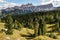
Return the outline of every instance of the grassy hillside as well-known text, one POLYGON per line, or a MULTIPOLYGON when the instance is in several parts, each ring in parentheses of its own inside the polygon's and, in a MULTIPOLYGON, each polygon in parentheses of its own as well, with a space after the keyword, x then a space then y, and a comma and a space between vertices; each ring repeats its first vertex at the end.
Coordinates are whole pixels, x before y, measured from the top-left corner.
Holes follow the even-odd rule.
MULTIPOLYGON (((56 40, 54 39, 59 40, 60 38, 59 39, 60 35, 60 10, 56 10, 54 11, 40 12, 34 12, 30 14, 31 13, 26 14, 22 14, 24 15, 20 14, 14 15, 10 14, 6 14, 5 17, 1 18, 2 23, 0 23, 0 33, 1 37, 0 38, 2 40, 6 40, 4 39, 9 40, 56 40), (4 22, 4 23, 3 24, 3 22, 4 22)), ((13 11, 13 13, 14 13, 14 12, 13 11)))
MULTIPOLYGON (((34 30, 26 28, 21 28, 23 29, 19 31, 14 29, 13 34, 14 35, 7 35, 5 32, 1 33, 0 34, 0 40, 29 40, 30 37, 31 38, 33 36, 29 37, 30 34, 34 34, 34 30), (24 37, 24 35, 25 35, 25 36, 24 37)), ((46 36, 39 35, 41 36, 34 37, 31 39, 30 40, 55 40, 55 39, 49 37, 45 35, 46 36)), ((3 30, 5 26, 3 25, 6 23, 0 23, 1 27, 0 25, 0 31, 2 28, 3 30)), ((46 27, 53 26, 55 24, 46 24, 46 27)), ((59 36, 60 38, 60 35, 55 36, 58 38, 56 40, 60 40, 59 36)), ((49 30, 47 27, 47 32, 49 30)))

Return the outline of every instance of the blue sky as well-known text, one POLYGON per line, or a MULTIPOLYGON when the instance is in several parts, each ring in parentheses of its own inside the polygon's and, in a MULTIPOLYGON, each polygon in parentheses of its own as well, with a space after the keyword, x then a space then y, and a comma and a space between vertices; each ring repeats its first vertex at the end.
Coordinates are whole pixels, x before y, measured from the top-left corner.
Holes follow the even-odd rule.
POLYGON ((60 6, 60 0, 0 0, 0 9, 3 8, 12 7, 17 5, 18 6, 22 5, 23 4, 32 3, 34 5, 41 5, 51 3, 55 6, 60 6), (54 1, 56 2, 53 2, 54 1))
POLYGON ((40 3, 41 0, 6 0, 9 2, 17 3, 18 4, 22 4, 33 3, 35 5, 41 4, 40 3))
POLYGON ((19 4, 23 4, 32 3, 34 5, 40 5, 42 1, 47 2, 51 1, 49 0, 6 0, 6 1, 19 4))

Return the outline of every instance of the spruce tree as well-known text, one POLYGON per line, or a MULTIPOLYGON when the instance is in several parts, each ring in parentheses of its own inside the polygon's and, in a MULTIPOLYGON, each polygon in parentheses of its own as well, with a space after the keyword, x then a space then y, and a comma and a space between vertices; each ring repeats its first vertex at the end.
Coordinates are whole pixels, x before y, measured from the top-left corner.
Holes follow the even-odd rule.
POLYGON ((13 26, 14 28, 13 21, 12 17, 9 13, 6 17, 6 21, 5 26, 6 24, 5 28, 8 30, 4 32, 6 32, 6 34, 12 34, 13 32, 13 26))
POLYGON ((43 27, 42 23, 42 19, 40 19, 39 22, 38 34, 39 35, 43 34, 42 33, 42 25, 43 27))
POLYGON ((56 16, 57 24, 56 22, 57 27, 57 31, 59 31, 59 17, 57 12, 56 16))
POLYGON ((46 33, 46 26, 45 17, 43 15, 42 20, 43 27, 42 25, 43 32, 43 35, 47 34, 46 33))
POLYGON ((39 24, 37 18, 35 18, 34 24, 35 30, 34 28, 35 36, 35 37, 38 36, 38 32, 39 24))
POLYGON ((23 28, 23 25, 20 23, 19 22, 17 28, 20 32, 21 28, 23 28))

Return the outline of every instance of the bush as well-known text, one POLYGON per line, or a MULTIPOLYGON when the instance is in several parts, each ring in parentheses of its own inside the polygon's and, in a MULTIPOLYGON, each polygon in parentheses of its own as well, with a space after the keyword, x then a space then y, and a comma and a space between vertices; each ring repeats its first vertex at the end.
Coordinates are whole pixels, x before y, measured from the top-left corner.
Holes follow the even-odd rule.
POLYGON ((12 30, 8 29, 8 30, 4 32, 9 35, 13 34, 13 30, 11 29, 12 30))
POLYGON ((50 37, 56 39, 57 39, 57 38, 56 34, 51 33, 49 36, 50 37))

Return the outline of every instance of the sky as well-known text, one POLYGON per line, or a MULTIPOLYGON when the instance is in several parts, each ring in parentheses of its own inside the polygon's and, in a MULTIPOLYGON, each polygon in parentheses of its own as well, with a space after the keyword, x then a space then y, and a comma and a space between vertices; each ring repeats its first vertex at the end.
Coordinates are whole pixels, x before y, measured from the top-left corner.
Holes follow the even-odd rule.
POLYGON ((19 6, 23 4, 31 3, 36 6, 39 5, 43 5, 47 4, 52 3, 54 7, 56 7, 60 6, 60 0, 0 0, 0 9, 10 7, 19 6))

